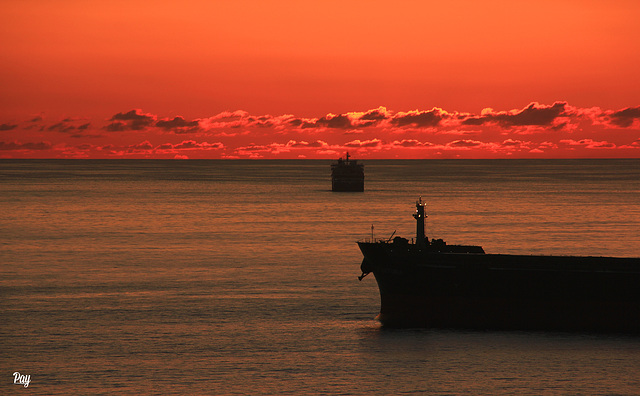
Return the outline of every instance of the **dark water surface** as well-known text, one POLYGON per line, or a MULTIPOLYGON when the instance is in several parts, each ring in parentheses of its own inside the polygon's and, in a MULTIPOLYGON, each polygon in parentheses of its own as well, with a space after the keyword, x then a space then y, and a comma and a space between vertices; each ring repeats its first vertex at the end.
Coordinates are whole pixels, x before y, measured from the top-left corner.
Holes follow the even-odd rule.
POLYGON ((419 195, 428 202, 427 234, 453 243, 481 245, 489 253, 553 254, 640 257, 640 160, 365 161, 365 193, 331 193, 328 161, 0 161, 0 316, 0 394, 523 394, 640 394, 640 338, 620 335, 434 330, 387 330, 374 321, 380 302, 374 278, 357 281, 361 256, 354 241, 370 237, 372 223, 376 238, 397 234, 410 237, 414 235, 413 204, 419 195), (32 376, 28 389, 12 383, 14 371, 32 376))

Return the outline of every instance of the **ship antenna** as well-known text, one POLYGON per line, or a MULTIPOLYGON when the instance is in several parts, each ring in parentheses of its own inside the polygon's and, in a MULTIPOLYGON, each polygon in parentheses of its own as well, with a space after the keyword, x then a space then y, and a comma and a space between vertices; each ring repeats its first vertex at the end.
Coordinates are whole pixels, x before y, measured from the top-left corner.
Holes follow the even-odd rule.
POLYGON ((350 156, 348 152, 347 151, 346 156, 346 160, 348 163, 350 156))
POLYGON ((416 244, 418 247, 422 247, 426 245, 425 228, 425 209, 426 203, 422 202, 421 195, 418 201, 416 201, 416 213, 412 216, 417 220, 416 229, 416 244))

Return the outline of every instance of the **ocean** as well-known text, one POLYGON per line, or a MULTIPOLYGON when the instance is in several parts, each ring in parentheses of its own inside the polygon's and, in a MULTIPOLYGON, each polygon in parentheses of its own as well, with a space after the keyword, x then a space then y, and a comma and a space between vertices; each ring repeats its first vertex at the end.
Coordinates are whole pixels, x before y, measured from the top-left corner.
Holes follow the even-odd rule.
POLYGON ((640 249, 640 160, 366 160, 364 193, 331 193, 329 160, 0 160, 0 323, 0 394, 73 394, 348 395, 378 394, 489 395, 640 395, 640 337, 616 334, 485 331, 442 329, 386 329, 374 320, 379 308, 379 294, 372 275, 358 282, 362 257, 355 242, 366 237, 415 236, 414 203, 420 197, 427 202, 427 237, 443 238, 449 243, 480 245, 489 253, 546 254, 639 257, 640 249), (30 383, 14 385, 15 371, 30 383))

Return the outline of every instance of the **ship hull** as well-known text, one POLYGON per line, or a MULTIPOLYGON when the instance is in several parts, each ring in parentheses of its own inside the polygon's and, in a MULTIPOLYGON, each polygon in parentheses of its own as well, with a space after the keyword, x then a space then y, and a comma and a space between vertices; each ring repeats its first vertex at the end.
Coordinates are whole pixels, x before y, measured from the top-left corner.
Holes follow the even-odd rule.
POLYGON ((373 272, 380 291, 381 309, 378 318, 386 327, 427 327, 579 331, 615 331, 640 333, 640 259, 588 257, 541 256, 427 252, 421 251, 413 245, 399 249, 388 243, 359 243, 364 256, 362 272, 373 272))
POLYGON ((332 177, 332 191, 337 192, 364 192, 364 177, 357 176, 359 177, 332 177))

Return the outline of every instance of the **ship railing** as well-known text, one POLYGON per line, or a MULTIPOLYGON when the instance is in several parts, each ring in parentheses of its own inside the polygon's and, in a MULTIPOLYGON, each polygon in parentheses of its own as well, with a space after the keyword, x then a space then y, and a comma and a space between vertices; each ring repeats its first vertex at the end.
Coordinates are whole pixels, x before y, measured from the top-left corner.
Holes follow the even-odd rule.
MULTIPOLYGON (((365 239, 360 239, 355 242, 368 243, 380 243, 389 244, 393 243, 393 240, 390 240, 386 238, 363 238, 365 239)), ((412 245, 416 244, 413 238, 412 238, 408 240, 407 244, 412 245)))
MULTIPOLYGON (((393 240, 390 240, 386 238, 363 238, 365 239, 361 239, 357 240, 357 242, 368 243, 383 243, 388 244, 393 243, 393 240)), ((414 244, 414 240, 412 237, 409 241, 408 239, 408 244, 414 244)))
POLYGON ((365 238, 357 241, 357 242, 368 243, 385 243, 389 242, 385 239, 383 238, 365 238))

